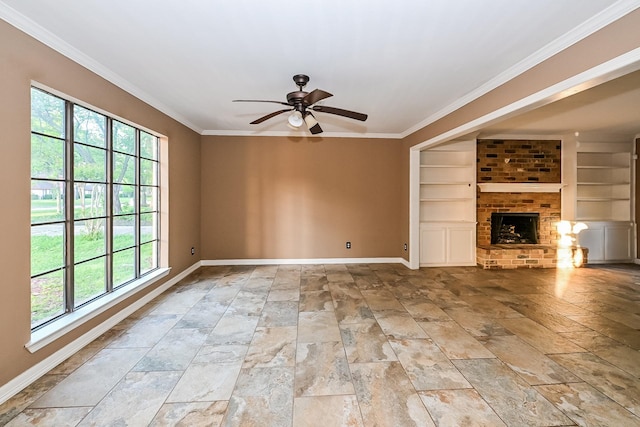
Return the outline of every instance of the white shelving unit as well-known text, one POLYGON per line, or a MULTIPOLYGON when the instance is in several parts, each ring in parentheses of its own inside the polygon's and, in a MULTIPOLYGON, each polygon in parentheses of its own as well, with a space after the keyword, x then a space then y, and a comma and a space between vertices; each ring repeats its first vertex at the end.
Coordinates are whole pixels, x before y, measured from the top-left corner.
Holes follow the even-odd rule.
POLYGON ((578 148, 577 157, 577 172, 576 219, 584 221, 631 221, 631 143, 615 143, 581 142, 578 148))
POLYGON ((476 140, 449 143, 420 152, 420 266, 461 265, 475 265, 476 189, 476 140))
POLYGON ((578 142, 576 157, 577 174, 576 185, 576 205, 575 216, 577 221, 585 222, 590 228, 580 233, 580 244, 589 248, 589 262, 630 261, 632 257, 633 222, 632 217, 632 142, 578 142))

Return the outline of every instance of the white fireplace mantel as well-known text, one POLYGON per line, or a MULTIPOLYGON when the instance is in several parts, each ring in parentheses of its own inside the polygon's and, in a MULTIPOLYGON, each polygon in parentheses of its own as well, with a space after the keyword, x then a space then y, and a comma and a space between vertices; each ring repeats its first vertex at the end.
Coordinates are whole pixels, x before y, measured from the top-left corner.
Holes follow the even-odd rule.
POLYGON ((542 193, 548 193, 559 192, 564 185, 560 183, 477 183, 478 186, 481 192, 502 192, 509 193, 513 192, 522 193, 529 193, 533 192, 542 193))

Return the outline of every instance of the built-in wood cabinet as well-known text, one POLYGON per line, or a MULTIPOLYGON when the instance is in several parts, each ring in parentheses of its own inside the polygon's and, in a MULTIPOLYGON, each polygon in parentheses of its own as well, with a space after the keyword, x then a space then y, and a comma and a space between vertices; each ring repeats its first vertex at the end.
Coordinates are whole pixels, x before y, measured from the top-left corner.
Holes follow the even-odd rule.
POLYGON ((448 143, 432 149, 425 150, 420 153, 420 266, 465 265, 475 265, 476 193, 476 142, 475 140, 448 143))
POLYGON ((633 147, 631 142, 583 142, 576 143, 576 191, 575 220, 584 222, 589 228, 581 232, 579 236, 580 245, 589 249, 589 263, 598 263, 631 261, 634 256, 632 206, 633 147))
POLYGON ((590 221, 585 222, 589 228, 580 232, 578 239, 579 245, 588 249, 588 263, 595 263, 628 262, 633 258, 633 224, 627 221, 623 222, 604 221, 600 222, 590 221))

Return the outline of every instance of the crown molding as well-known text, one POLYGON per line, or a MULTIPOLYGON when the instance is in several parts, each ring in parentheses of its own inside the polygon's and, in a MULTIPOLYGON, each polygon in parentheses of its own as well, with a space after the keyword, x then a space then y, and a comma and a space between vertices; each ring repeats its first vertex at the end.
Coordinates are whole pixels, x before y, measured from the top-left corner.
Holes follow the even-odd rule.
MULTIPOLYGON (((481 86, 401 133, 368 133, 362 134, 331 132, 323 133, 323 137, 402 139, 460 108, 512 79, 572 45, 640 7, 638 0, 619 0, 607 8, 567 33, 553 41, 481 86)), ((73 47, 52 33, 1 1, 0 2, 0 18, 77 63, 186 126, 201 135, 238 136, 300 136, 285 131, 281 132, 273 131, 264 132, 213 130, 202 129, 177 112, 116 73, 73 47)))
POLYGON ((402 139, 466 105, 516 77, 576 43, 640 7, 638 0, 620 0, 610 6, 560 37, 556 39, 487 82, 476 89, 423 120, 400 134, 402 139))
POLYGON ((368 133, 334 132, 324 132, 318 135, 313 135, 306 132, 302 134, 294 131, 243 131, 221 130, 205 130, 200 134, 208 136, 240 136, 263 137, 283 137, 306 138, 353 138, 376 139, 401 139, 400 134, 394 133, 368 133))

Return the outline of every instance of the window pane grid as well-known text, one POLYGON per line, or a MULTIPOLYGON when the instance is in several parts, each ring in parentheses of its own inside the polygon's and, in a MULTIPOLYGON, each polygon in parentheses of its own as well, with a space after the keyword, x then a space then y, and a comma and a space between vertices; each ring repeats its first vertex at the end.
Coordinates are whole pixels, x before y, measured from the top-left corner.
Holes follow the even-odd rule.
POLYGON ((158 267, 159 193, 158 138, 146 132, 38 89, 32 87, 32 147, 31 212, 32 234, 32 329, 37 328, 114 290, 130 283, 158 267), (46 251, 55 255, 47 260, 46 251))

